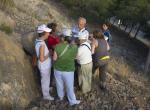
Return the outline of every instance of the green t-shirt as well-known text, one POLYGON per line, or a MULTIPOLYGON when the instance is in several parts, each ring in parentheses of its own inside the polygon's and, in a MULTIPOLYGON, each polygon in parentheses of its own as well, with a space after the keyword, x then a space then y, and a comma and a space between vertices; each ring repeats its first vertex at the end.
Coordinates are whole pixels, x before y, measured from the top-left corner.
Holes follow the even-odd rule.
POLYGON ((57 54, 57 58, 58 57, 54 64, 54 68, 60 71, 74 71, 75 69, 75 64, 74 60, 76 56, 77 52, 77 46, 74 44, 70 44, 66 52, 59 58, 60 54, 64 51, 65 47, 69 44, 65 43, 61 43, 57 45, 56 44, 55 50, 57 54))

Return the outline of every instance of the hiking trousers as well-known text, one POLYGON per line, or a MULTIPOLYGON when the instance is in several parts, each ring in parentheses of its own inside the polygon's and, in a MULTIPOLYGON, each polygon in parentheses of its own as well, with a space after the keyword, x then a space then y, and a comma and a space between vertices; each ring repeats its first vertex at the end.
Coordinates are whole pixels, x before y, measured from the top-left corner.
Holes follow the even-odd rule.
POLYGON ((91 62, 87 64, 81 64, 79 68, 79 72, 78 77, 79 81, 79 85, 81 88, 83 93, 87 93, 87 92, 91 91, 92 76, 92 69, 93 63, 91 62))
POLYGON ((64 71, 61 71, 54 69, 54 74, 56 82, 56 86, 57 92, 59 98, 62 99, 63 99, 65 94, 64 90, 65 92, 64 88, 66 88, 67 96, 68 99, 70 104, 75 104, 77 100, 76 101, 76 97, 74 91, 74 72, 72 71, 68 72, 64 71))
POLYGON ((49 97, 50 96, 49 92, 50 80, 50 76, 51 72, 50 68, 46 68, 48 69, 42 69, 40 70, 41 78, 41 85, 43 97, 49 97))

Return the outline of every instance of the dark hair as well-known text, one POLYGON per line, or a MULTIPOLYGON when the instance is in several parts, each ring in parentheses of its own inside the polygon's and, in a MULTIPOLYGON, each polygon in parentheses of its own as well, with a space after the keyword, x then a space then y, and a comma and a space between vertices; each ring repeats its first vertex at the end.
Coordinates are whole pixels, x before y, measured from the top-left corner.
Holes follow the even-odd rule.
POLYGON ((48 28, 52 29, 51 33, 55 32, 56 30, 57 24, 55 23, 48 23, 47 26, 48 28))
POLYGON ((61 35, 60 36, 61 41, 64 41, 68 42, 70 45, 71 41, 71 37, 69 36, 64 36, 63 34, 61 35), (63 39, 64 40, 62 40, 62 39, 63 39))
POLYGON ((104 37, 103 33, 97 30, 93 31, 93 37, 97 39, 104 39, 104 37))
POLYGON ((45 35, 45 32, 41 32, 43 33, 38 33, 38 36, 41 37, 45 35))
POLYGON ((69 36, 65 36, 64 39, 66 41, 70 44, 71 42, 71 37, 69 36))
POLYGON ((103 29, 103 25, 106 25, 109 29, 111 27, 111 23, 107 22, 103 22, 105 23, 102 23, 100 27, 102 28, 100 29, 103 29))

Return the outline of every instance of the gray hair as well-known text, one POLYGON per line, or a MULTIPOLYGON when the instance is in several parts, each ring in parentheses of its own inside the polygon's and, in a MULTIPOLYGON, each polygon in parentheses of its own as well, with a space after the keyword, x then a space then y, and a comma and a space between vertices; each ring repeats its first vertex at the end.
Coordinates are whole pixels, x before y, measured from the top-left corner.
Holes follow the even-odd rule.
POLYGON ((79 17, 79 20, 82 20, 86 25, 86 18, 82 17, 79 17))

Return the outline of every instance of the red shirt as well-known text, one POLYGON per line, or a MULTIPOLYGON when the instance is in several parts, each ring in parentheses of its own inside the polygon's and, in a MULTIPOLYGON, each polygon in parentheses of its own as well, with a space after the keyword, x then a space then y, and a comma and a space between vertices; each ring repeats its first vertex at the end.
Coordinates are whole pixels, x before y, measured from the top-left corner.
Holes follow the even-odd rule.
POLYGON ((54 46, 60 42, 60 40, 58 36, 51 34, 50 34, 48 38, 48 48, 50 49, 54 47, 54 46))

